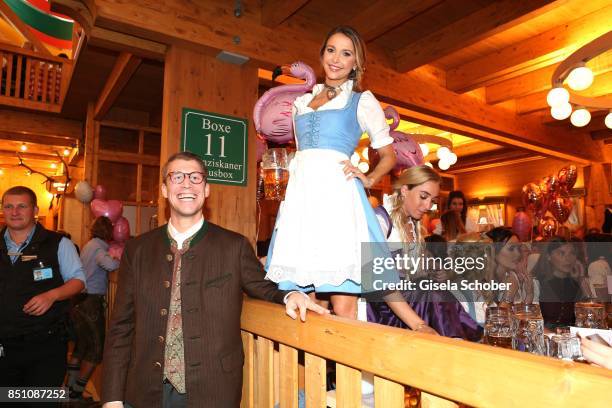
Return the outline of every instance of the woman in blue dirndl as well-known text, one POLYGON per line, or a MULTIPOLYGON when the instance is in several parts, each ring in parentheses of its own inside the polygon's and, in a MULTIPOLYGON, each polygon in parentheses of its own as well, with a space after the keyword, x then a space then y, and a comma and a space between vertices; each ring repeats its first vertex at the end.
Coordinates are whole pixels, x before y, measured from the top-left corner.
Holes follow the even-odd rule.
MULTIPOLYGON (((365 47, 359 34, 351 27, 337 27, 328 34, 319 53, 325 76, 325 83, 316 85, 312 92, 296 99, 293 108, 294 125, 298 150, 290 165, 290 177, 285 199, 280 208, 266 263, 267 278, 279 283, 279 289, 330 294, 334 314, 355 319, 357 311, 357 298, 362 292, 362 266, 371 261, 362 256, 362 243, 374 243, 375 253, 388 252, 385 238, 364 190, 376 184, 395 165, 395 154, 390 144, 394 141, 389 135, 389 127, 379 103, 370 91, 358 92, 365 65, 365 47), (368 132, 371 141, 370 148, 376 148, 380 156, 380 162, 367 176, 349 162, 363 132, 368 132)), ((398 302, 406 319, 418 326, 420 319, 404 302, 398 302)))

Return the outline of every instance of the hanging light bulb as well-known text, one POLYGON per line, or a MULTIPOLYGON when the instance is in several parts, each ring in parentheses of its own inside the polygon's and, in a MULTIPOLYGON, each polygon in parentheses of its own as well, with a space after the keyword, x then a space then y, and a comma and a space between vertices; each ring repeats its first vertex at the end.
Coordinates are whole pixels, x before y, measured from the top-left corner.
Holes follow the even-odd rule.
POLYGON ((364 162, 360 162, 357 167, 363 173, 367 173, 369 169, 369 167, 368 163, 364 162))
POLYGON ((574 90, 578 91, 583 90, 587 88, 592 84, 593 80, 593 73, 590 68, 586 67, 583 62, 583 64, 575 68, 570 72, 567 78, 567 82, 569 87, 574 90))
POLYGON ((438 149, 436 153, 437 157, 441 160, 448 156, 450 154, 450 150, 448 147, 444 146, 443 146, 439 148, 438 149))
POLYGON ((366 159, 368 158, 368 154, 369 150, 368 147, 364 147, 366 148, 362 149, 361 156, 366 159))
POLYGON ((419 144, 420 148, 421 148, 422 154, 423 156, 427 156, 429 153, 429 148, 427 144, 425 143, 421 143, 423 144, 419 144))
POLYGON ((20 146, 20 150, 24 152, 27 151, 28 148, 26 144, 24 143, 23 142, 20 146))
POLYGON ((450 164, 447 160, 441 159, 438 163, 438 168, 439 166, 440 170, 445 171, 449 169, 450 168, 450 164))
POLYGON ((560 105, 565 104, 569 102, 570 96, 569 92, 561 86, 553 88, 548 92, 547 97, 547 102, 549 106, 554 107, 560 105))
POLYGON ((572 113, 572 107, 570 103, 565 103, 565 104, 553 106, 551 109, 551 115, 554 119, 559 120, 563 120, 568 118, 572 113))
POLYGON ((33 173, 29 170, 26 170, 25 175, 27 176, 31 176, 32 174, 33 173))
POLYGON ((57 168, 57 164, 54 162, 53 161, 50 165, 50 166, 52 169, 56 169, 57 168))
POLYGON ((612 129, 612 111, 610 111, 606 116, 604 121, 607 128, 612 129))
POLYGON ((66 147, 63 151, 63 155, 65 156, 69 156, 71 151, 71 149, 67 148, 66 147))
POLYGON ((353 153, 350 160, 352 165, 354 166, 358 166, 359 162, 360 162, 360 158, 358 154, 357 153, 353 153))
POLYGON ((447 160, 451 166, 457 163, 458 158, 456 154, 453 152, 452 152, 448 155, 447 160))
POLYGON ((591 119, 591 115, 589 111, 586 109, 582 107, 574 111, 571 115, 571 116, 570 120, 573 125, 577 127, 581 127, 585 126, 589 123, 591 119))
POLYGON ((431 162, 425 162, 424 165, 433 169, 434 166, 433 165, 431 162))

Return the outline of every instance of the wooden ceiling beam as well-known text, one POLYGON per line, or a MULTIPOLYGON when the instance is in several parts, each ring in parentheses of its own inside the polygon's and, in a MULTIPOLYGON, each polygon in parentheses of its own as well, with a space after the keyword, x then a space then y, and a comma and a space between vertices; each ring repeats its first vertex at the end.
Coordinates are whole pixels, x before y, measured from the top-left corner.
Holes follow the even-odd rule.
MULTIPOLYGON (((296 23, 290 27, 280 26, 272 30, 261 25, 259 15, 255 12, 236 19, 230 14, 231 6, 220 0, 212 0, 205 2, 185 2, 177 0, 169 0, 163 3, 152 3, 145 0, 135 0, 128 2, 118 2, 111 0, 96 0, 98 15, 96 24, 102 27, 160 42, 195 48, 201 51, 222 49, 247 56, 264 68, 270 68, 282 63, 301 60, 314 67, 318 67, 318 42, 309 39, 309 35, 299 31, 301 27, 308 27, 309 22, 294 16, 296 23), (210 18, 183 19, 179 28, 175 23, 183 15, 196 15, 210 18), (231 39, 238 35, 242 40, 237 44, 231 39), (215 29, 211 30, 209 21, 214 19, 215 29), (220 9, 228 9, 227 13, 219 13, 220 9)), ((603 157, 600 146, 585 133, 577 137, 568 130, 552 130, 531 118, 522 118, 512 112, 486 104, 468 95, 459 95, 436 84, 424 80, 416 73, 400 74, 385 64, 385 56, 373 51, 369 55, 368 73, 365 79, 364 87, 373 91, 381 100, 403 108, 415 122, 498 144, 513 145, 548 155, 585 163, 602 161, 603 157)))
POLYGON ((0 130, 0 138, 6 140, 50 146, 57 147, 58 149, 67 147, 71 147, 78 144, 77 140, 64 137, 45 136, 45 135, 36 134, 21 132, 12 132, 0 130))
MULTIPOLYGON (((487 103, 492 104, 503 102, 508 100, 522 97, 544 91, 548 91, 552 87, 551 80, 553 74, 559 64, 558 63, 502 82, 486 87, 486 99, 487 103)), ((596 77, 612 71, 612 53, 605 53, 591 60, 588 64, 596 77)))
POLYGON ((164 61, 167 48, 165 44, 160 43, 129 35, 97 27, 93 27, 90 32, 88 39, 88 44, 94 46, 117 51, 130 53, 139 57, 160 61, 164 61))
POLYGON ((510 28, 544 13, 555 7, 564 1, 538 0, 499 0, 488 5, 462 19, 441 28, 435 32, 420 39, 395 52, 396 65, 398 72, 406 72, 423 65, 428 64, 455 51, 473 44, 485 38, 510 28))
POLYGON ((453 91, 461 93, 492 84, 518 76, 530 71, 557 63, 585 44, 609 31, 609 23, 612 19, 612 6, 609 6, 566 24, 561 25, 545 32, 509 46, 505 48, 451 69, 447 70, 447 88, 453 91))
POLYGON ((112 70, 97 100, 94 111, 94 116, 96 120, 102 119, 112 106, 121 92, 141 63, 142 59, 126 52, 122 52, 118 57, 112 70))
POLYGON ((36 37, 30 29, 9 6, 6 2, 0 0, 0 12, 12 26, 24 36, 34 47, 38 52, 44 56, 51 56, 50 52, 38 37, 36 37))
POLYGON ((295 13, 302 7, 310 1, 308 0, 262 0, 261 21, 262 25, 270 28, 274 28, 281 24, 295 13))
POLYGON ((60 160, 58 156, 54 154, 32 153, 27 151, 23 152, 10 150, 6 150, 2 149, 0 152, 0 156, 7 156, 11 157, 16 158, 16 153, 18 153, 24 158, 36 160, 46 161, 53 162, 59 162, 60 160))
MULTIPOLYGON (((54 140, 63 140, 69 145, 75 143, 82 138, 82 122, 41 114, 28 113, 4 109, 0 109, 0 131, 18 134, 47 137, 54 140)), ((67 144, 60 144, 64 146, 67 144)))
POLYGON ((593 140, 603 140, 612 139, 612 130, 607 128, 605 129, 597 130, 590 133, 593 140))
POLYGON ((401 1, 391 0, 379 0, 373 2, 350 20, 347 24, 356 29, 361 35, 366 42, 371 41, 391 30, 406 21, 418 15, 424 11, 440 3, 442 0, 405 0, 401 1))

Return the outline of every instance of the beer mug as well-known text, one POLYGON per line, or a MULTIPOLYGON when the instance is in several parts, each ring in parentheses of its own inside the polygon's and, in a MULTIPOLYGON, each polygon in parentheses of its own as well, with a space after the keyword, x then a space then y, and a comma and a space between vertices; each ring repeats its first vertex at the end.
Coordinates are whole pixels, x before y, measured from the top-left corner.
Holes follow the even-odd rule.
POLYGON ((566 360, 570 360, 572 361, 581 359, 582 355, 579 338, 567 332, 563 332, 565 333, 552 335, 546 342, 547 348, 547 355, 551 357, 566 360))
POLYGON ((579 302, 575 303, 575 326, 583 328, 588 328, 607 329, 607 321, 605 307, 603 303, 589 301, 587 302, 579 302))
POLYGON ((264 193, 265 199, 270 200, 283 201, 289 177, 287 154, 286 149, 282 148, 272 148, 265 151, 262 157, 262 163, 264 186, 264 193))
POLYGON ((484 343, 490 345, 497 347, 508 348, 512 348, 512 336, 510 318, 509 309, 504 307, 488 307, 486 310, 486 316, 484 328, 484 343))
POLYGON ((512 307, 511 325, 512 329, 512 348, 519 351, 529 352, 533 354, 546 355, 546 348, 544 338, 544 321, 538 304, 514 304, 512 307))

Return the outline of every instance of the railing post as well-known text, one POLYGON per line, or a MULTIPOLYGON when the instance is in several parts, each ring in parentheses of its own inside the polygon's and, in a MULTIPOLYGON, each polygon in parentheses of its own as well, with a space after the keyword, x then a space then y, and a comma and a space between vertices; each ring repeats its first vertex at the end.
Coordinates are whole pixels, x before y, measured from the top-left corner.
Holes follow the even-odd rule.
POLYGON ((254 386, 254 360, 255 354, 254 335, 248 332, 242 331, 241 334, 245 358, 243 370, 243 384, 242 393, 241 408, 251 408, 255 407, 254 400, 255 391, 254 386))
POLYGON ((360 371, 336 362, 336 407, 349 408, 353 407, 357 408, 361 408, 361 373, 360 371))
POLYGON ((256 352, 256 358, 255 362, 256 370, 256 385, 255 383, 256 405, 257 408, 273 408, 274 402, 273 362, 273 342, 265 337, 260 336, 255 340, 256 352))
POLYGON ((380 377, 374 376, 374 386, 375 408, 404 408, 405 404, 405 397, 404 386, 395 382, 380 377))
POLYGON ((317 356, 313 355, 309 353, 305 353, 305 384, 306 408, 326 408, 326 360, 317 356))
POLYGON ((298 352, 295 348, 280 344, 279 348, 280 360, 280 406, 284 408, 298 408, 298 352))

